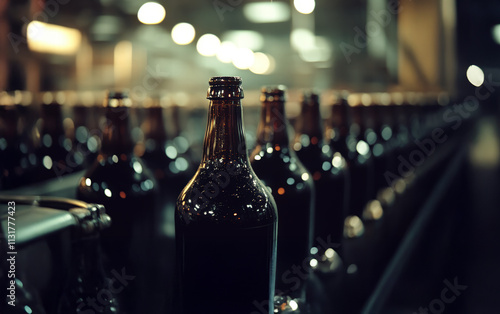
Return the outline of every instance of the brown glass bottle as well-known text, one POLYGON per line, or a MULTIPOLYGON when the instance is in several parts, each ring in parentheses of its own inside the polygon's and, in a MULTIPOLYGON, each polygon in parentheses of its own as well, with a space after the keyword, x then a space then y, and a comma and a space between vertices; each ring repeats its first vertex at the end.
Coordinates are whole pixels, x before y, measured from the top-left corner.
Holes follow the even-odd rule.
POLYGON ((77 198, 90 203, 103 204, 113 221, 111 227, 102 231, 102 242, 104 254, 109 258, 109 267, 119 273, 123 272, 128 276, 134 277, 127 285, 119 297, 123 298, 122 309, 127 313, 136 313, 144 310, 144 306, 151 306, 152 302, 144 303, 145 295, 149 288, 147 281, 151 279, 151 267, 145 265, 155 248, 154 226, 155 216, 156 181, 141 159, 133 154, 134 143, 131 138, 129 122, 129 109, 131 102, 126 93, 110 92, 104 102, 106 113, 107 122, 105 126, 101 148, 99 154, 94 162, 81 179, 77 191, 77 198))
POLYGON ((41 181, 57 177, 59 178, 68 173, 72 173, 75 169, 68 164, 68 161, 71 160, 71 154, 72 144, 70 139, 66 138, 63 125, 62 104, 56 100, 55 94, 49 92, 44 94, 44 101, 41 107, 41 127, 39 133, 39 144, 36 150, 36 154, 38 159, 38 167, 36 177, 36 181, 41 181))
MULTIPOLYGON (((114 314, 121 313, 119 303, 116 295, 120 293, 124 288, 118 286, 116 278, 108 280, 104 269, 100 241, 100 229, 96 227, 85 230, 78 228, 72 230, 72 239, 70 268, 67 283, 59 302, 57 312, 59 314, 79 314, 89 312, 105 314, 114 314)), ((82 217, 82 222, 88 211, 89 210, 76 208, 69 210, 76 216, 82 217)))
POLYGON ((325 129, 326 139, 333 150, 340 153, 345 159, 348 154, 347 141, 349 130, 349 123, 350 119, 349 114, 349 106, 347 101, 348 93, 347 91, 343 91, 339 92, 336 92, 333 96, 331 107, 331 114, 329 118, 325 129))
POLYGON ((95 138, 91 137, 97 132, 97 127, 91 128, 91 121, 92 119, 91 114, 93 98, 91 92, 82 92, 77 95, 75 94, 70 104, 71 104, 73 113, 73 129, 71 134, 71 138, 73 145, 73 160, 72 160, 76 167, 80 167, 85 168, 91 165, 97 156, 98 152, 95 148, 91 150, 92 146, 96 147, 95 142, 95 138), (91 141, 94 143, 89 143, 91 141))
POLYGON ((364 116, 365 114, 363 102, 367 102, 366 98, 367 94, 351 94, 349 97, 349 103, 352 117, 349 135, 347 140, 348 154, 346 158, 349 167, 351 184, 349 202, 349 216, 355 216, 362 217, 363 210, 370 197, 374 197, 373 180, 373 167, 372 154, 370 146, 367 142, 366 134, 374 135, 371 131, 367 132, 364 116))
MULTIPOLYGON (((154 174, 161 190, 158 201, 158 228, 159 239, 162 250, 156 254, 155 262, 159 270, 158 274, 162 279, 158 282, 159 290, 166 291, 166 307, 172 307, 172 295, 174 287, 175 261, 175 230, 174 217, 176 200, 181 191, 193 175, 195 168, 187 154, 187 141, 183 143, 181 138, 177 137, 173 139, 169 138, 164 120, 164 109, 160 104, 159 99, 151 98, 144 105, 145 120, 142 125, 145 137, 141 151, 141 157, 154 174)), ((173 118, 175 122, 179 116, 173 118)), ((179 134, 177 129, 174 134, 179 134)))
POLYGON ((388 93, 378 93, 372 95, 373 102, 365 109, 367 112, 367 125, 370 130, 374 132, 372 136, 376 140, 369 140, 367 136, 367 142, 370 146, 373 157, 374 192, 377 193, 388 185, 385 174, 390 168, 392 163, 390 157, 392 133, 391 122, 390 123, 391 113, 386 109, 389 109, 390 97, 388 93))
POLYGON ((176 313, 183 314, 213 313, 224 314, 249 314, 253 312, 260 313, 262 308, 269 314, 273 312, 272 303, 274 288, 276 260, 277 212, 273 197, 251 168, 247 153, 243 129, 241 103, 243 96, 240 77, 212 77, 209 82, 207 97, 210 101, 208 112, 208 121, 204 141, 203 156, 197 172, 180 194, 177 201, 175 218, 179 283, 178 288, 178 307, 176 313))
POLYGON ((309 272, 309 259, 312 243, 314 212, 314 186, 311 176, 299 160, 295 152, 290 146, 289 135, 292 131, 285 114, 285 86, 262 88, 261 100, 262 104, 261 118, 257 130, 257 144, 250 157, 252 167, 264 184, 269 187, 276 202, 279 216, 276 291, 277 295, 285 295, 295 298, 301 297, 302 290, 309 272), (303 279, 294 273, 294 265, 301 268, 303 279))
POLYGON ((314 182, 316 194, 315 201, 315 217, 314 234, 315 246, 320 257, 328 250, 327 257, 333 256, 331 252, 339 250, 343 231, 343 222, 346 205, 346 180, 348 175, 344 158, 338 152, 334 152, 329 145, 325 145, 323 137, 323 124, 321 119, 318 95, 314 93, 304 93, 301 103, 301 115, 297 121, 294 148, 300 160, 311 174, 314 182))

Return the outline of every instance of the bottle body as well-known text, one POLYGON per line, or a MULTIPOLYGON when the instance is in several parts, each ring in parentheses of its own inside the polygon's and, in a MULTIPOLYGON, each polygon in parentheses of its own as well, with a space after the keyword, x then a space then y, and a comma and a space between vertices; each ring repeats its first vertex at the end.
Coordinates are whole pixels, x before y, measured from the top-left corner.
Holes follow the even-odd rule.
POLYGON ((274 282, 276 262, 277 214, 275 201, 251 168, 247 155, 242 123, 240 98, 243 98, 240 78, 228 77, 211 78, 208 97, 210 101, 207 128, 205 135, 203 157, 197 172, 178 197, 175 216, 178 286, 177 313, 189 314, 193 313, 248 314, 254 312, 272 313, 272 297, 274 293, 274 282))
POLYGON ((258 306, 266 306, 274 294, 274 286, 271 280, 275 275, 277 224, 270 201, 266 196, 254 199, 254 195, 267 195, 265 187, 258 182, 251 168, 242 166, 227 166, 209 162, 200 169, 178 199, 175 219, 177 252, 181 306, 179 313, 250 313, 258 310, 258 306), (197 217, 193 220, 189 214, 192 209, 190 205, 199 206, 197 217))

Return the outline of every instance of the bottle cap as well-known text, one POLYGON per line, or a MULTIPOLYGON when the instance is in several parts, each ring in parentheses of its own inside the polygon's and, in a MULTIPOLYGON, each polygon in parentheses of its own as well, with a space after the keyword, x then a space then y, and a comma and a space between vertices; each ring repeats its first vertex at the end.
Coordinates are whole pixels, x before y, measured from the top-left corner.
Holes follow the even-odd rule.
POLYGON ((309 92, 304 92, 301 97, 301 102, 304 104, 312 105, 319 104, 319 97, 317 93, 311 91, 309 92))
POLYGON ((244 97, 243 90, 241 87, 242 79, 239 77, 220 76, 222 77, 212 77, 209 81, 209 87, 207 93, 207 99, 241 99, 244 97))
POLYGON ((108 91, 104 100, 103 105, 105 107, 130 107, 132 103, 127 91, 108 91))
POLYGON ((282 101, 286 101, 285 93, 286 91, 286 86, 282 85, 277 85, 279 86, 265 86, 261 88, 261 92, 260 101, 263 102, 282 101))

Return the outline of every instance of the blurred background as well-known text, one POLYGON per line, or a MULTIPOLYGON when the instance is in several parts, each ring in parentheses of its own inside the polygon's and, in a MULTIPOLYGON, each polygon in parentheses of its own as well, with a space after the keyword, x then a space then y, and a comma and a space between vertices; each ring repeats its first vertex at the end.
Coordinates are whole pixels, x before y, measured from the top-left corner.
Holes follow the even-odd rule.
POLYGON ((484 68, 496 67, 496 52, 499 48, 498 4, 490 1, 390 1, 384 0, 350 1, 334 0, 258 1, 228 0, 200 1, 162 1, 155 3, 129 0, 123 1, 106 0, 81 2, 68 0, 38 1, 4 1, 1 8, 1 90, 27 90, 33 92, 52 90, 99 90, 111 87, 127 87, 140 95, 151 91, 188 92, 193 98, 188 103, 196 104, 202 100, 208 77, 219 75, 235 75, 243 77, 245 89, 253 90, 265 84, 281 83, 294 88, 339 88, 363 91, 374 91, 398 88, 417 90, 445 90, 454 92, 466 83, 465 71, 472 63, 484 68))

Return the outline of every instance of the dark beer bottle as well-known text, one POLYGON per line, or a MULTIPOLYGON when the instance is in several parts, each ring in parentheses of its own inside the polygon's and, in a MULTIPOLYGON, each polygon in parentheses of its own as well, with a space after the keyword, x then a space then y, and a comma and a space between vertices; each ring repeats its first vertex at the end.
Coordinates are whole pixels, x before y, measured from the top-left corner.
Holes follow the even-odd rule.
POLYGON ((325 132, 326 140, 334 151, 339 152, 345 159, 348 154, 347 141, 349 133, 349 106, 347 101, 348 93, 347 91, 342 91, 338 92, 334 92, 331 101, 331 114, 326 123, 325 132))
POLYGON ((94 162, 81 179, 77 191, 77 198, 90 203, 103 204, 113 221, 111 227, 102 231, 102 242, 104 254, 109 258, 110 268, 135 278, 132 282, 128 283, 120 297, 125 297, 122 303, 125 313, 136 313, 135 310, 143 310, 144 306, 153 305, 152 301, 139 304, 144 297, 140 297, 147 291, 147 282, 150 278, 151 267, 147 267, 143 264, 148 260, 150 252, 154 251, 155 210, 156 186, 156 181, 141 159, 133 154, 134 144, 131 138, 129 120, 131 101, 125 92, 109 92, 104 102, 107 120, 104 131, 101 148, 99 154, 94 162))
POLYGON ((38 159, 38 167, 36 177, 37 182, 53 178, 59 178, 66 174, 73 172, 75 169, 67 163, 71 158, 72 143, 70 139, 66 138, 63 123, 62 105, 64 101, 64 95, 62 92, 56 93, 47 92, 43 94, 43 103, 41 106, 41 121, 40 129, 37 134, 38 146, 36 150, 36 154, 38 159))
POLYGON ((350 132, 347 140, 348 152, 346 159, 349 166, 351 185, 349 201, 349 216, 353 216, 362 217, 362 213, 365 206, 369 199, 374 197, 373 184, 373 166, 371 146, 368 143, 367 137, 376 135, 372 130, 367 130, 365 119, 365 104, 369 104, 371 98, 366 94, 351 94, 348 99, 350 107, 352 120, 350 128, 350 132))
MULTIPOLYGON (((74 208, 69 211, 83 223, 78 227, 72 230, 72 239, 70 267, 67 284, 59 302, 57 314, 79 314, 89 312, 108 314, 112 314, 121 313, 119 303, 116 295, 120 293, 124 288, 116 278, 108 280, 103 263, 100 242, 100 229, 95 222, 88 218, 95 217, 95 213, 89 215, 89 209, 81 208, 74 208), (83 227, 85 222, 92 222, 87 225, 93 227, 83 227)), ((93 208, 92 212, 99 209, 93 208)))
POLYGON ((285 115, 285 86, 262 88, 261 100, 262 104, 261 118, 257 130, 257 145, 251 154, 250 159, 253 169, 265 185, 269 187, 276 202, 279 216, 276 294, 289 296, 293 298, 300 298, 305 279, 297 280, 289 278, 295 276, 292 272, 294 265, 301 267, 304 274, 309 273, 309 258, 312 245, 312 239, 314 212, 314 186, 311 176, 299 160, 296 154, 290 146, 289 134, 292 130, 285 115))
POLYGON ((208 121, 205 135, 202 160, 196 173, 181 193, 177 201, 175 221, 177 248, 177 260, 179 280, 177 313, 188 314, 210 313, 227 314, 273 313, 272 300, 273 300, 276 262, 277 212, 273 197, 251 168, 247 153, 243 129, 241 101, 243 94, 240 77, 212 77, 209 82, 207 97, 210 101, 208 112, 208 121))
POLYGON ((98 134, 97 127, 91 128, 91 119, 92 121, 91 113, 93 102, 93 94, 90 92, 82 92, 78 93, 72 93, 74 98, 70 103, 73 113, 72 123, 73 121, 72 131, 70 136, 73 144, 73 156, 74 163, 83 168, 90 166, 96 157, 98 152, 97 147, 97 142, 93 135, 98 134))
POLYGON ((315 216, 314 235, 315 245, 312 252, 319 255, 319 262, 325 262, 324 266, 331 267, 329 262, 338 252, 342 238, 346 203, 346 184, 347 172, 345 160, 339 152, 334 152, 329 145, 324 144, 323 133, 323 125, 320 113, 319 96, 314 93, 304 93, 301 103, 301 115, 297 121, 294 147, 299 158, 311 174, 314 182, 316 194, 315 201, 315 216))

